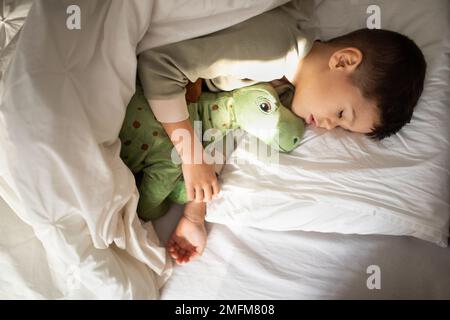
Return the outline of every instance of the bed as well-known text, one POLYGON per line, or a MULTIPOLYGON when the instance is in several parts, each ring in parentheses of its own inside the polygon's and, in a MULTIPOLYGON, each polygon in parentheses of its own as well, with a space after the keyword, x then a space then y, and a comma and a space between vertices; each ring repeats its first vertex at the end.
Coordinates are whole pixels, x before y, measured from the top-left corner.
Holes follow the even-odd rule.
MULTIPOLYGON (((448 247, 450 138, 448 128, 450 100, 449 81, 450 75, 449 6, 447 1, 431 1, 426 8, 418 1, 295 1, 291 3, 276 0, 227 2, 151 1, 41 1, 5 1, 2 10, 2 50, 0 56, 0 217, 0 298, 57 299, 298 299, 406 298, 450 299, 450 253, 448 247), (203 257, 187 265, 175 265, 167 257, 163 246, 181 213, 181 207, 175 205, 166 216, 153 223, 141 223, 135 213, 138 196, 132 175, 119 158, 120 144, 117 138, 126 105, 134 91, 136 55, 146 49, 216 31, 281 5, 290 12, 306 27, 317 28, 323 37, 331 37, 363 26, 374 5, 381 7, 382 23, 417 38, 425 53, 429 69, 425 91, 419 107, 429 106, 430 119, 419 111, 411 125, 422 129, 422 135, 414 135, 411 128, 375 149, 362 149, 368 154, 382 147, 402 151, 408 163, 386 161, 381 169, 389 168, 392 181, 400 181, 405 174, 416 179, 409 195, 421 201, 413 203, 407 195, 382 190, 371 197, 382 210, 370 211, 370 216, 395 217, 379 223, 361 225, 362 216, 345 215, 359 201, 356 197, 338 208, 309 206, 304 212, 324 214, 334 208, 341 220, 327 224, 317 218, 291 228, 273 219, 273 211, 261 216, 252 202, 253 220, 223 209, 247 205, 243 200, 232 196, 243 188, 236 184, 249 168, 227 165, 223 170, 223 198, 210 206, 207 219, 208 244, 203 257), (68 30, 65 22, 75 11, 65 11, 75 3, 81 10, 81 29, 68 30), (376 288, 370 287, 371 275, 380 274, 376 288), (411 153, 411 143, 419 148, 411 153), (409 212, 416 214, 413 222, 409 212), (343 222, 343 216, 353 220, 343 222)), ((341 131, 331 134, 309 128, 306 133, 304 152, 320 139, 331 144, 343 139, 357 142, 350 151, 358 150, 367 145, 341 131)), ((303 171, 313 173, 332 168, 333 162, 321 166, 302 166, 303 171)), ((331 198, 330 184, 322 183, 319 192, 331 198)), ((230 157, 245 157, 241 142, 230 157)), ((344 161, 346 155, 337 151, 332 157, 344 161)), ((264 166, 255 162, 251 166, 265 172, 264 166)), ((258 189, 258 185, 249 183, 249 188, 258 189)), ((391 191, 403 185, 393 184, 391 191)), ((380 153, 381 161, 388 155, 380 153)))

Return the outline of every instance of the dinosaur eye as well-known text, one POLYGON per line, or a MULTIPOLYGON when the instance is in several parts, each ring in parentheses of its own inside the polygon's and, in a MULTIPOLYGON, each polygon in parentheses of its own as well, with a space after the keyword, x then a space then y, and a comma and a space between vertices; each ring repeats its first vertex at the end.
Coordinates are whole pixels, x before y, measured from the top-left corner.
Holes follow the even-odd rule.
POLYGON ((271 104, 268 102, 261 102, 259 105, 260 110, 266 113, 270 113, 272 109, 271 104))

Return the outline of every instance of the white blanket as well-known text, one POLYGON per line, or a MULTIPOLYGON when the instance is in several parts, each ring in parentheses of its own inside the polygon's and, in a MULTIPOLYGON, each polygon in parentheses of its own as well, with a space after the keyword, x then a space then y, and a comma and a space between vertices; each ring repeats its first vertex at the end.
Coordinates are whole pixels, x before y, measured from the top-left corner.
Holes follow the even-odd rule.
POLYGON ((127 104, 133 94, 136 71, 136 53, 151 47, 204 34, 235 24, 287 1, 279 0, 218 2, 213 0, 198 2, 182 0, 162 1, 119 0, 77 1, 43 0, 34 2, 17 43, 15 54, 6 68, 0 83, 0 194, 14 211, 31 229, 23 226, 4 208, 0 212, 11 224, 4 228, 11 235, 18 224, 23 236, 33 230, 38 240, 26 243, 38 246, 36 250, 11 251, 7 244, 14 246, 16 238, 3 236, 5 247, 1 251, 4 261, 13 261, 2 268, 1 276, 0 297, 90 298, 157 298, 159 289, 171 272, 171 264, 151 225, 142 226, 135 213, 138 195, 132 174, 119 158, 120 142, 118 137, 127 104), (27 275, 25 263, 36 263, 40 267, 45 260, 50 266, 46 271, 52 283, 37 283, 26 291, 10 291, 14 286, 14 275, 27 275), (68 30, 66 21, 73 18, 74 11, 67 12, 68 5, 76 5, 80 8, 81 29, 68 30), (45 258, 33 259, 34 252, 45 252, 45 258))

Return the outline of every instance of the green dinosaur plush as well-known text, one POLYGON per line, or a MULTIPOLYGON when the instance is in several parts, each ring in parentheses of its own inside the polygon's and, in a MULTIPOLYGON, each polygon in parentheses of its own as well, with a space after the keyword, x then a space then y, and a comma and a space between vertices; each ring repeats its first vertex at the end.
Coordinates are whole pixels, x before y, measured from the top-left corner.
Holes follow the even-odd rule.
MULTIPOLYGON (((137 210, 139 217, 144 220, 153 220, 159 218, 167 212, 171 202, 183 204, 188 202, 180 164, 171 160, 173 145, 164 129, 154 116, 143 93, 139 80, 136 85, 136 92, 128 105, 123 125, 119 136, 122 142, 121 157, 125 163, 135 175, 140 197, 137 210)), ((215 128, 215 137, 222 138, 226 135, 227 130, 241 129, 256 137, 265 143, 282 152, 289 152, 298 146, 304 132, 304 122, 296 116, 287 108, 282 105, 276 92, 269 84, 261 83, 255 85, 238 89, 228 92, 213 93, 207 92, 202 93, 198 102, 189 104, 188 109, 191 122, 202 121, 202 131, 215 128)), ((204 148, 210 141, 203 141, 204 148)))

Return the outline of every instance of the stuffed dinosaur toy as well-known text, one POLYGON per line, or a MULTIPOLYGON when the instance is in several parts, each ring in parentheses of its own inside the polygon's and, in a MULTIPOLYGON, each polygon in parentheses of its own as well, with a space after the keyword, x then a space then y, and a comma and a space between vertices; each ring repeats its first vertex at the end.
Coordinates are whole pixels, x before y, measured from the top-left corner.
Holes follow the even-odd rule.
MULTIPOLYGON (((124 123, 119 135, 122 142, 122 147, 120 156, 135 176, 140 196, 137 211, 140 218, 144 220, 154 220, 162 216, 169 210, 171 202, 183 204, 188 202, 180 164, 172 160, 173 145, 161 124, 154 116, 143 93, 140 83, 136 82, 136 92, 127 107, 124 123)), ((304 123, 302 119, 296 116, 287 108, 282 105, 276 92, 269 84, 261 83, 232 91, 215 93, 203 92, 197 102, 187 104, 191 122, 202 121, 202 128, 203 132, 210 129, 216 129, 215 137, 223 138, 228 130, 241 129, 256 137, 273 148, 283 152, 289 152, 298 146, 304 132, 304 123)), ((204 148, 210 141, 205 141, 204 148)))

